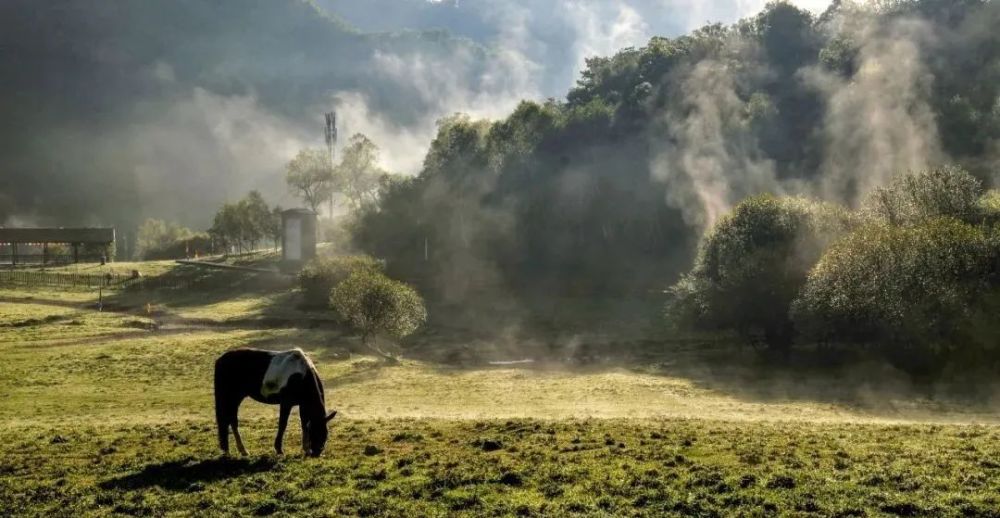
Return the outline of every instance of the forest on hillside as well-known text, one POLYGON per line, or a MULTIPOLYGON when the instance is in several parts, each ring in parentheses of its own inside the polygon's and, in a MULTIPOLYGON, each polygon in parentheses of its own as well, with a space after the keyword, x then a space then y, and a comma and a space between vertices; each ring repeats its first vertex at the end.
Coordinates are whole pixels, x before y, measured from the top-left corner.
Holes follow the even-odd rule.
POLYGON ((613 56, 591 58, 577 84, 563 100, 525 101, 505 120, 485 121, 459 115, 442 120, 420 174, 385 187, 380 202, 357 220, 356 241, 365 250, 388 260, 391 270, 421 283, 426 290, 459 300, 486 289, 508 293, 632 294, 669 285, 690 265, 701 236, 741 199, 760 192, 810 196, 854 208, 895 175, 958 163, 987 186, 993 182, 1000 138, 1000 37, 994 29, 1000 20, 996 2, 920 0, 862 5, 838 1, 818 17, 785 3, 772 3, 760 14, 730 26, 711 25, 679 38, 654 38, 643 48, 625 48, 613 56))
POLYGON ((780 354, 796 342, 875 343, 910 372, 930 373, 956 355, 979 367, 997 363, 988 316, 999 291, 1000 236, 993 225, 1000 132, 1000 12, 997 2, 917 0, 868 4, 836 2, 818 17, 786 3, 772 3, 757 15, 730 26, 710 25, 679 38, 653 38, 646 46, 590 59, 576 86, 562 100, 524 101, 506 120, 488 121, 457 115, 443 120, 419 175, 385 183, 378 202, 359 213, 352 225, 356 245, 385 261, 391 275, 413 282, 433 302, 487 313, 552 305, 560 297, 618 300, 666 293, 669 321, 683 329, 731 330, 780 354))

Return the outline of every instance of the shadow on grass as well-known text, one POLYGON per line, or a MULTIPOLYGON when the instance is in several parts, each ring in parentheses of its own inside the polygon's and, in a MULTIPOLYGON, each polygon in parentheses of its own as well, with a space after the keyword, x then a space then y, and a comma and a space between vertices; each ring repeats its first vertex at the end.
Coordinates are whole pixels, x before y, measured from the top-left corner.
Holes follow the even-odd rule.
POLYGON ((78 301, 49 298, 43 298, 31 296, 0 296, 0 302, 19 304, 28 304, 43 305, 67 308, 78 309, 82 307, 90 307, 95 303, 88 301, 82 302, 78 301))
MULTIPOLYGON (((105 290, 103 294, 103 311, 152 318, 158 326, 219 327, 249 329, 293 328, 313 329, 338 327, 330 312, 303 310, 294 277, 276 273, 219 270, 188 265, 179 265, 167 272, 150 278, 154 287, 131 287, 124 289, 105 290), (257 304, 244 314, 209 313, 202 317, 186 317, 183 313, 237 299, 257 299, 257 304)), ((91 300, 62 300, 44 295, 50 290, 60 291, 58 288, 39 288, 39 296, 0 296, 0 302, 37 304, 76 309, 86 312, 97 311, 97 289, 91 290, 91 300)), ((56 323, 43 321, 29 321, 19 324, 26 326, 56 323)), ((72 317, 57 317, 64 320, 72 317)))
POLYGON ((221 457, 193 462, 189 459, 152 464, 147 466, 138 472, 102 482, 99 487, 106 489, 130 490, 157 487, 173 491, 186 491, 195 483, 213 482, 272 470, 278 464, 274 458, 264 457, 253 459, 226 457, 221 457))
POLYGON ((241 271, 221 270, 190 265, 180 265, 158 276, 150 281, 155 288, 142 287, 120 290, 106 297, 107 305, 126 308, 143 305, 145 301, 152 299, 156 302, 161 302, 175 308, 188 308, 209 305, 239 297, 268 295, 286 291, 294 285, 294 278, 276 273, 264 273, 241 271))

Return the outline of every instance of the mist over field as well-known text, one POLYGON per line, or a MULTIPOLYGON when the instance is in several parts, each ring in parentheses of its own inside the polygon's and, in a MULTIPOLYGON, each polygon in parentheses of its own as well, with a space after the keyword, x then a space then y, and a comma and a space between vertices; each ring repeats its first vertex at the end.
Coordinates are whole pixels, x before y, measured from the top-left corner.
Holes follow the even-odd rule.
MULTIPOLYGON (((297 2, 152 5, 8 2, 3 7, 4 130, 2 217, 9 222, 114 224, 128 230, 147 217, 170 219, 195 227, 206 227, 215 206, 256 188, 276 203, 294 204, 282 183, 281 168, 301 147, 321 145, 322 112, 337 109, 344 134, 365 133, 382 148, 382 165, 394 173, 418 174, 440 118, 459 112, 496 121, 509 115, 521 100, 561 99, 574 86, 590 57, 613 55, 624 47, 644 48, 652 36, 679 37, 712 22, 728 24, 756 15, 763 3, 639 1, 627 2, 433 2, 414 0, 297 2)), ((853 204, 893 173, 962 158, 995 164, 995 138, 988 137, 973 154, 944 145, 938 128, 944 107, 931 102, 949 88, 933 74, 949 56, 987 40, 995 5, 985 4, 982 16, 940 23, 927 19, 935 13, 908 12, 876 19, 872 9, 828 11, 824 2, 795 3, 819 18, 812 34, 778 33, 786 50, 734 36, 672 75, 669 105, 649 110, 648 122, 665 126, 666 132, 629 134, 628 140, 649 150, 649 163, 630 164, 628 154, 611 167, 639 168, 665 186, 664 202, 692 226, 705 228, 742 196, 763 191, 806 193, 853 204), (850 75, 822 66, 845 41, 853 51, 850 75), (740 59, 764 59, 768 66, 741 69, 740 59), (758 129, 768 117, 778 117, 778 128, 758 129)), ((946 100, 979 104, 991 118, 990 97, 983 92, 946 100)), ((664 78, 646 77, 656 90, 664 78)), ((992 173, 985 166, 979 173, 990 181, 992 173)))
POLYGON ((385 260, 389 272, 448 305, 487 299, 514 308, 551 295, 635 297, 663 290, 689 271, 704 237, 741 201, 754 195, 802 196, 869 213, 865 201, 899 175, 955 165, 970 173, 984 190, 993 186, 1000 156, 1000 94, 997 89, 996 3, 979 1, 819 2, 562 1, 545 3, 384 0, 369 2, 254 1, 210 3, 184 1, 171 4, 6 2, 2 9, 3 132, 0 172, 4 177, 0 215, 6 225, 113 225, 119 230, 127 256, 138 257, 139 227, 150 218, 196 232, 219 227, 222 204, 235 204, 250 190, 267 206, 307 206, 335 216, 318 237, 385 260), (285 172, 302 150, 323 147, 323 113, 337 113, 335 160, 362 157, 364 184, 351 193, 343 187, 324 204, 298 197, 285 172))
POLYGON ((186 1, 169 7, 120 4, 6 2, 3 17, 4 135, 3 172, 6 182, 2 215, 7 221, 58 224, 74 221, 130 227, 145 217, 175 219, 190 226, 205 226, 214 206, 253 188, 291 204, 278 173, 299 147, 321 144, 322 111, 337 108, 345 133, 363 132, 382 146, 384 166, 393 171, 415 175, 436 129, 435 120, 457 112, 495 119, 507 115, 521 99, 561 98, 577 78, 587 57, 611 55, 623 46, 643 46, 652 35, 676 36, 707 22, 731 22, 761 7, 741 3, 581 2, 547 3, 542 7, 516 2, 453 3, 400 0, 393 2, 335 2, 225 3, 208 6, 186 1), (175 195, 183 193, 184 205, 177 204, 175 195))

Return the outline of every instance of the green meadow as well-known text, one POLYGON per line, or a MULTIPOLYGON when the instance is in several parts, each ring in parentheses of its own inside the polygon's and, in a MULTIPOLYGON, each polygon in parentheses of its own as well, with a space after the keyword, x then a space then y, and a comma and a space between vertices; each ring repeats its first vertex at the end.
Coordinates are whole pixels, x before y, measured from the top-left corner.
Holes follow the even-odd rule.
MULTIPOLYGON (((398 362, 376 356, 323 312, 298 311, 296 289, 255 282, 246 275, 222 273, 210 289, 106 292, 99 312, 95 292, 2 287, 0 295, 0 516, 256 516, 279 515, 332 516, 1000 516, 1000 428, 994 399, 971 400, 914 390, 873 365, 863 378, 828 369, 820 376, 805 366, 755 371, 751 352, 710 341, 662 339, 624 361, 488 363, 530 356, 530 349, 480 340, 427 332, 391 348, 398 362), (242 430, 251 456, 222 457, 217 448, 212 403, 212 364, 221 352, 235 347, 302 348, 312 356, 324 380, 330 406, 339 410, 325 453, 317 460, 301 456, 297 419, 289 426, 284 457, 272 452, 278 409, 248 401, 241 410, 242 430), (460 360, 448 361, 446 350, 464 350, 460 360)), ((179 266, 156 265, 151 275, 180 274, 179 266)))

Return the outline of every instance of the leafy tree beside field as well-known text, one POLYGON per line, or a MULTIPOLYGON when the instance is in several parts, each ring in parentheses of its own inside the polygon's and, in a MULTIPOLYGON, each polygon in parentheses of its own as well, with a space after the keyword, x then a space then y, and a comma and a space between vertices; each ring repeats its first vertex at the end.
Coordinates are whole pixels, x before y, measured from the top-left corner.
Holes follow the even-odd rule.
POLYGON ((794 338, 794 328, 789 317, 789 308, 806 281, 808 273, 830 243, 850 230, 855 219, 845 208, 801 198, 781 198, 764 195, 745 200, 714 227, 702 244, 693 268, 671 291, 674 298, 668 310, 675 323, 702 329, 729 329, 737 331, 745 338, 762 337, 767 346, 786 353, 794 338))
POLYGON ((286 165, 286 181, 291 193, 302 200, 313 212, 319 213, 320 206, 331 198, 335 190, 333 168, 327 151, 319 149, 303 149, 286 165))
POLYGON ((224 204, 215 215, 212 226, 209 233, 224 250, 234 248, 239 251, 248 250, 255 250, 262 241, 272 240, 276 243, 280 239, 281 231, 281 219, 280 208, 271 208, 266 202, 258 191, 250 191, 247 196, 235 203, 224 204))
POLYGON ((145 221, 139 228, 137 234, 137 253, 139 258, 147 260, 158 259, 182 258, 196 250, 206 253, 211 249, 211 240, 207 233, 198 232, 171 222, 150 218, 145 221))
POLYGON ((416 331, 426 320, 427 315, 422 298, 412 287, 370 269, 359 269, 334 287, 330 293, 330 304, 345 321, 362 333, 362 340, 367 344, 370 338, 375 343, 379 334, 384 334, 398 338, 402 338, 416 331))
POLYGON ((384 274, 384 263, 369 256, 320 256, 308 262, 299 273, 299 282, 306 307, 329 308, 336 312, 342 322, 360 332, 363 343, 376 342, 380 334, 401 338, 408 336, 425 323, 427 314, 422 298, 414 288, 404 283, 391 279, 384 274))
POLYGON ((966 367, 1000 367, 1000 352, 994 344, 1000 330, 995 317, 1000 299, 1000 281, 997 277, 1000 260, 1000 235, 995 228, 978 227, 945 216, 905 227, 876 223, 865 226, 830 248, 815 267, 793 306, 791 314, 804 339, 840 343, 872 344, 898 365, 912 372, 925 375, 939 374, 950 360, 962 361, 966 367))
POLYGON ((333 169, 333 191, 342 194, 348 201, 352 210, 359 210, 363 205, 376 202, 381 178, 390 174, 379 167, 379 147, 365 135, 358 133, 352 136, 348 144, 342 152, 341 162, 333 169))
POLYGON ((306 306, 316 308, 324 308, 329 306, 331 290, 340 283, 347 279, 350 275, 358 271, 369 271, 375 273, 381 273, 385 267, 382 263, 369 256, 319 256, 309 261, 298 274, 298 281, 303 293, 306 306))
POLYGON ((342 157, 339 163, 334 165, 328 152, 321 149, 303 149, 286 165, 286 182, 291 193, 302 200, 314 212, 318 214, 322 203, 333 203, 335 195, 339 194, 348 202, 350 209, 356 211, 361 209, 364 204, 376 203, 381 179, 389 174, 379 166, 379 150, 377 145, 365 135, 358 133, 353 135, 342 152, 342 157))
POLYGON ((1000 368, 1000 349, 994 345, 999 328, 994 317, 1000 305, 1000 232, 992 216, 994 193, 983 195, 979 181, 958 167, 944 167, 895 177, 886 187, 876 190, 856 215, 842 208, 796 198, 752 197, 739 205, 707 234, 692 270, 674 286, 667 316, 679 326, 707 330, 735 330, 745 337, 762 336, 769 347, 787 352, 793 341, 871 345, 897 366, 915 375, 938 376, 950 367, 980 369, 995 372, 1000 368))

